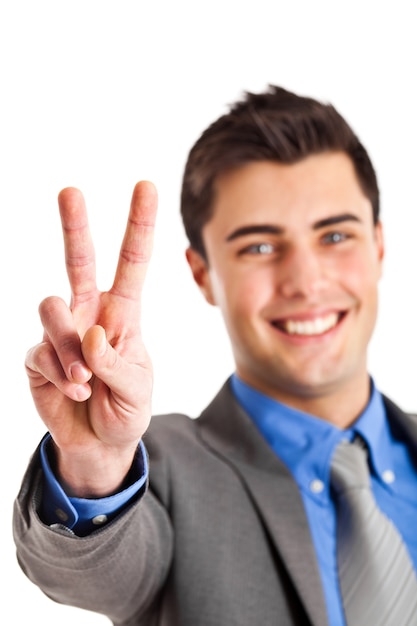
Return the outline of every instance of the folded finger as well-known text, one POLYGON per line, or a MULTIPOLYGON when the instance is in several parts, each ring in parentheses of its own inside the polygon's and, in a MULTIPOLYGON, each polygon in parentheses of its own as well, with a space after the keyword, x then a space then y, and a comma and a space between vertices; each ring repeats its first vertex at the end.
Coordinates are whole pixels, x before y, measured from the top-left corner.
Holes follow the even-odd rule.
POLYGON ((91 389, 89 383, 75 383, 68 380, 53 346, 49 342, 45 341, 35 346, 29 350, 26 356, 25 364, 31 388, 34 390, 47 384, 51 384, 62 393, 72 400, 79 401, 85 401, 91 394, 91 389))
POLYGON ((68 381, 78 383, 84 383, 88 381, 91 376, 91 372, 85 363, 82 355, 80 338, 74 324, 72 313, 66 304, 62 299, 55 297, 49 297, 44 300, 39 307, 40 318, 44 328, 45 337, 51 345, 55 356, 52 365, 54 369, 59 369, 55 362, 59 362, 59 366, 68 381))

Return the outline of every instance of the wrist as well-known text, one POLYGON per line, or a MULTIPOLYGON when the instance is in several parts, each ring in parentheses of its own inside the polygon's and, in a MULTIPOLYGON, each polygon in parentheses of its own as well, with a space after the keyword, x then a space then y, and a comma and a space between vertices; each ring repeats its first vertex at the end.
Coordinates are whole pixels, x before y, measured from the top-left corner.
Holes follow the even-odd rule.
POLYGON ((123 450, 105 447, 97 449, 93 452, 70 453, 59 448, 51 438, 49 455, 52 467, 57 479, 66 493, 69 497, 94 499, 108 497, 124 489, 129 482, 129 477, 138 449, 137 443, 123 450))

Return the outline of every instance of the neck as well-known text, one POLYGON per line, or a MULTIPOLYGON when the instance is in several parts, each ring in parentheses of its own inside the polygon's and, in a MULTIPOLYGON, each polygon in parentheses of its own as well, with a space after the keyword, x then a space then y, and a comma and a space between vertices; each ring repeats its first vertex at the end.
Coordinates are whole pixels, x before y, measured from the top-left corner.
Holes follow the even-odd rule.
POLYGON ((336 388, 305 390, 292 390, 288 387, 281 389, 264 385, 247 380, 239 374, 242 380, 259 391, 288 406, 320 418, 343 430, 350 427, 364 410, 369 402, 371 387, 371 383, 368 373, 359 380, 355 379, 344 385, 336 388))

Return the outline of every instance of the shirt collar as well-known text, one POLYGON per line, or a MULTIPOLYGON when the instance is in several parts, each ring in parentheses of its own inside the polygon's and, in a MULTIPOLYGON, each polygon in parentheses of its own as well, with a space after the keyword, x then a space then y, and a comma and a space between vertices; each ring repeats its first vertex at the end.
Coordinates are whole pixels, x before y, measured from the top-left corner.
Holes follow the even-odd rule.
POLYGON ((388 489, 395 478, 393 463, 393 458, 392 449, 393 443, 388 423, 386 417, 385 407, 382 396, 376 389, 372 381, 372 387, 370 400, 365 410, 358 418, 350 430, 362 437, 366 443, 369 451, 370 463, 373 472, 382 484, 386 485, 388 489))
POLYGON ((317 500, 327 500, 329 496, 329 484, 330 462, 335 447, 342 438, 352 440, 357 433, 364 439, 369 447, 372 467, 375 473, 382 483, 387 486, 387 476, 392 467, 392 460, 389 431, 385 416, 385 409, 381 395, 371 379, 371 393, 368 405, 350 429, 343 430, 317 417, 287 406, 250 387, 235 374, 231 377, 231 387, 238 401, 254 422, 271 447, 286 465, 301 489, 317 500))

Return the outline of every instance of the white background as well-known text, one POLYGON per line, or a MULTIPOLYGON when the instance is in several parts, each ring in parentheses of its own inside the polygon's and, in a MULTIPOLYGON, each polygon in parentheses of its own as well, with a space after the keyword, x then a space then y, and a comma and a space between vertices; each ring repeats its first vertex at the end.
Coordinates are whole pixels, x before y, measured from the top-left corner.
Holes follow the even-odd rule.
POLYGON ((32 407, 23 367, 25 351, 42 337, 36 311, 40 300, 50 293, 68 297, 56 197, 62 186, 81 187, 87 199, 97 251, 100 287, 110 287, 133 185, 141 178, 153 179, 159 189, 160 206, 154 256, 145 290, 144 334, 155 365, 155 412, 178 410, 197 415, 233 370, 228 341, 217 310, 206 305, 193 283, 183 254, 186 244, 179 216, 179 189, 187 152, 202 130, 246 90, 260 90, 273 82, 300 93, 332 102, 352 125, 371 154, 379 176, 387 245, 386 266, 382 282, 380 318, 370 350, 370 370, 379 386, 407 410, 417 409, 415 352, 417 224, 416 188, 416 41, 412 0, 383 1, 277 0, 211 0, 203 3, 196 0, 70 0, 3 0, 0 6, 0 102, 1 354, 1 548, 2 612, 9 624, 73 624, 75 619, 78 626, 109 623, 106 618, 55 604, 24 578, 16 563, 11 532, 11 509, 27 460, 45 429, 32 407))

